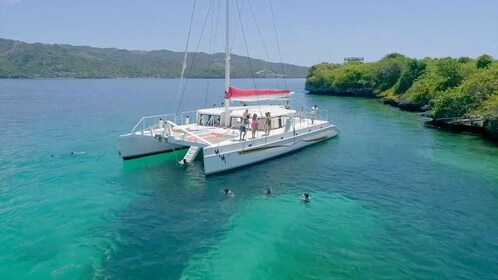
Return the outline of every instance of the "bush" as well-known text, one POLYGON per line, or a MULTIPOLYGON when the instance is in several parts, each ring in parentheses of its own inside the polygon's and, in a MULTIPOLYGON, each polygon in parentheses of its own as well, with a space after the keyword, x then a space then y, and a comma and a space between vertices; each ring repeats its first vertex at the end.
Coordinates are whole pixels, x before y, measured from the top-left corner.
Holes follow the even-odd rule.
POLYGON ((433 113, 433 118, 448 118, 461 117, 465 115, 468 111, 471 103, 471 99, 469 95, 457 89, 446 92, 437 97, 434 104, 433 113))
POLYGON ((498 69, 482 69, 469 76, 465 81, 462 86, 462 91, 469 94, 474 107, 476 107, 483 102, 489 98, 492 94, 498 94, 498 69))
POLYGON ((396 94, 402 94, 406 92, 412 85, 415 80, 425 73, 426 66, 427 66, 425 62, 414 59, 410 59, 405 70, 403 71, 399 80, 394 89, 396 94))
POLYGON ((476 112, 482 115, 486 118, 489 119, 498 120, 498 94, 492 96, 481 105, 476 112))
POLYGON ((372 77, 373 85, 375 89, 381 92, 386 90, 394 86, 398 81, 409 60, 408 58, 399 54, 395 53, 387 55, 376 64, 373 70, 372 77))
POLYGON ((367 64, 357 63, 352 62, 346 64, 342 67, 334 71, 334 84, 340 89, 345 90, 371 88, 371 78, 369 72, 369 67, 367 64))
POLYGON ((485 54, 478 57, 476 63, 476 67, 479 69, 486 69, 490 66, 493 61, 493 58, 489 55, 488 55, 485 54))
POLYGON ((441 82, 436 89, 440 91, 445 91, 452 88, 456 87, 460 85, 464 79, 464 75, 462 65, 456 59, 450 58, 444 58, 436 61, 436 72, 441 78, 441 82))

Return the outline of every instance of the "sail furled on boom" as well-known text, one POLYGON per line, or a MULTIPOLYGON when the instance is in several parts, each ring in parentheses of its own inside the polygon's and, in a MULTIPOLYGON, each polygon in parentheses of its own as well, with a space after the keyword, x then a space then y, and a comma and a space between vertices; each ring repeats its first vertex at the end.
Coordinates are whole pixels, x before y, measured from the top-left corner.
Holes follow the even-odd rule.
POLYGON ((239 89, 230 85, 228 92, 224 95, 226 99, 230 99, 234 101, 256 101, 277 99, 286 98, 295 92, 289 90, 279 89, 239 89))

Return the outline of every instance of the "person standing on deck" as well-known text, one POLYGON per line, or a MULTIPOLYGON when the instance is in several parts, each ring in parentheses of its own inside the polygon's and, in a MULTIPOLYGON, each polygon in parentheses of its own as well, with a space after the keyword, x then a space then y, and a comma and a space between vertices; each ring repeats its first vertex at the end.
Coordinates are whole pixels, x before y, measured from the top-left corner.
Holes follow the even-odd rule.
POLYGON ((268 112, 266 113, 265 126, 265 132, 266 136, 269 136, 271 129, 271 119, 270 112, 268 112))
POLYGON ((249 114, 248 110, 247 108, 243 114, 243 118, 245 121, 245 119, 250 117, 250 112, 249 114))
POLYGON ((249 116, 246 117, 241 120, 240 129, 240 134, 239 141, 245 140, 248 127, 249 127, 249 116))
POLYGON ((245 140, 246 131, 245 122, 244 124, 244 119, 241 119, 239 130, 239 141, 242 141, 243 137, 244 137, 245 140))
POLYGON ((259 125, 258 122, 257 114, 253 114, 251 126, 252 134, 252 139, 254 139, 259 125))
POLYGON ((318 105, 314 105, 311 109, 311 121, 313 125, 314 121, 315 120, 317 119, 317 115, 319 110, 317 106, 318 105))

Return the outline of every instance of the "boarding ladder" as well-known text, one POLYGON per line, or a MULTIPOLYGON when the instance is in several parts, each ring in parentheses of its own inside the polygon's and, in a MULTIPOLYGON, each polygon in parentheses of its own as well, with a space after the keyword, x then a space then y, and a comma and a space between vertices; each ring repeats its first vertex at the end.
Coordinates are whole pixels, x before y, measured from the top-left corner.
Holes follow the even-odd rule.
POLYGON ((188 151, 180 162, 181 164, 188 163, 192 162, 195 158, 199 152, 201 148, 196 146, 191 146, 188 150, 188 151))

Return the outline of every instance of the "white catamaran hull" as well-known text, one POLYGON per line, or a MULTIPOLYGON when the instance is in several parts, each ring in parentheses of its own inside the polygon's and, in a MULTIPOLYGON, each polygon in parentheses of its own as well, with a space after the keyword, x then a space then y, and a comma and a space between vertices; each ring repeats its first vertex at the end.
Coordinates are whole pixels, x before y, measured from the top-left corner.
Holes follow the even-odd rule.
POLYGON ((205 174, 211 174, 229 170, 265 160, 271 158, 294 151, 299 149, 331 138, 337 136, 340 132, 338 128, 332 125, 312 130, 306 129, 296 130, 294 135, 294 131, 247 142, 241 142, 221 147, 206 147, 203 149, 204 157, 204 168, 205 174))
POLYGON ((162 137, 154 137, 149 135, 131 134, 120 135, 118 143, 119 147, 118 149, 121 155, 124 160, 147 156, 172 151, 176 149, 184 148, 185 147, 180 145, 169 143, 162 137))

